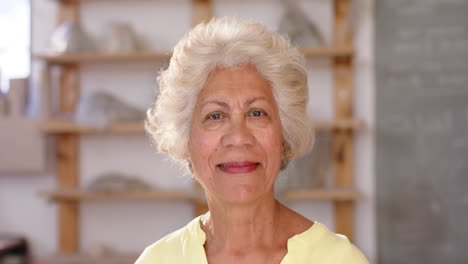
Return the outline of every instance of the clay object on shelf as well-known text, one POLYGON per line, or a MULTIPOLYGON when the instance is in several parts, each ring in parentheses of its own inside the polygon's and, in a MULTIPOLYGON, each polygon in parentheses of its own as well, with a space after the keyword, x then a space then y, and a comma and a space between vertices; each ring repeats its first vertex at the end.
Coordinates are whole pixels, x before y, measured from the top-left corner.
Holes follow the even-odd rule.
POLYGON ((316 139, 312 151, 303 156, 291 162, 285 170, 280 173, 277 180, 276 193, 279 193, 287 189, 291 190, 306 189, 313 189, 325 187, 326 183, 326 179, 330 171, 331 163, 331 154, 330 150, 331 136, 330 132, 321 132, 316 132, 316 139))
POLYGON ((126 175, 122 173, 114 172, 109 172, 111 173, 106 173, 99 176, 86 186, 86 189, 90 191, 101 192, 109 192, 113 193, 120 192, 142 192, 151 190, 152 186, 141 179, 134 176, 126 175))
POLYGON ((81 53, 82 52, 92 52, 96 50, 95 44, 92 39, 82 28, 78 23, 68 22, 60 25, 53 33, 51 39, 51 45, 50 50, 55 54, 81 53))
POLYGON ((300 8, 295 1, 287 0, 283 0, 282 2, 285 10, 280 22, 278 29, 279 32, 288 36, 293 44, 298 46, 305 47, 309 47, 324 46, 325 42, 322 34, 317 27, 307 16, 300 8))
POLYGON ((136 52, 138 48, 137 45, 136 34, 133 29, 129 24, 117 22, 113 22, 115 23, 110 23, 107 27, 104 39, 102 48, 104 52, 109 53, 127 53, 136 52))
POLYGON ((124 102, 115 96, 111 94, 99 91, 88 94, 81 98, 78 104, 75 116, 75 122, 93 126, 98 129, 103 129, 113 123, 139 121, 143 120, 145 116, 144 111, 138 109, 124 102))

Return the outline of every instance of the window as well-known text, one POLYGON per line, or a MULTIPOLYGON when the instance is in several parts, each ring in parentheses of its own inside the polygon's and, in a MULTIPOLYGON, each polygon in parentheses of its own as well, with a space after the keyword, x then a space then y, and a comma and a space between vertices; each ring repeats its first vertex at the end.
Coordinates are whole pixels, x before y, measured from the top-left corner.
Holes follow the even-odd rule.
POLYGON ((25 78, 29 76, 30 72, 30 29, 31 25, 30 18, 30 0, 16 0, 12 1, 2 1, 0 8, 0 87, 0 91, 5 92, 8 90, 9 79, 16 78, 25 78))

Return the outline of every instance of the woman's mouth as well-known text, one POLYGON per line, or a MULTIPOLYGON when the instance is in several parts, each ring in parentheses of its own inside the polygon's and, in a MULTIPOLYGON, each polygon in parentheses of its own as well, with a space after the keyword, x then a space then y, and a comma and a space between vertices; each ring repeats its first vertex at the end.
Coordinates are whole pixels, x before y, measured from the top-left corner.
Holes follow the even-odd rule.
POLYGON ((220 169, 222 171, 228 173, 235 174, 246 173, 254 171, 260 163, 256 162, 244 161, 235 161, 233 162, 229 162, 218 164, 216 167, 220 169))

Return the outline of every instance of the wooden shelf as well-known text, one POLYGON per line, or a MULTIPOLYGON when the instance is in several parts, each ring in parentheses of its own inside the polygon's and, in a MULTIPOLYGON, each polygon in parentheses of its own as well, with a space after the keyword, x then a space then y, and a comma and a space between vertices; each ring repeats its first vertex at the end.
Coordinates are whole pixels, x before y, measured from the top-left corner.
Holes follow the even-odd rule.
MULTIPOLYGON (((196 200, 196 195, 190 191, 162 191, 140 192, 111 193, 97 192, 75 189, 76 190, 59 189, 55 190, 41 192, 40 195, 50 200, 61 200, 84 201, 166 201, 189 200, 196 200)), ((351 201, 358 200, 361 196, 356 190, 348 189, 341 189, 323 188, 325 189, 295 190, 287 191, 282 194, 282 198, 286 201, 313 200, 351 201)))
POLYGON ((354 55, 354 49, 351 47, 321 47, 317 48, 299 48, 302 53, 307 57, 349 57, 354 55))
POLYGON ((54 64, 70 64, 92 62, 117 62, 140 61, 150 61, 169 60, 171 56, 171 52, 140 52, 136 53, 117 54, 95 53, 79 53, 60 55, 41 54, 37 54, 33 56, 34 59, 43 60, 49 63, 54 64))
POLYGON ((360 120, 350 119, 346 120, 330 121, 325 121, 317 120, 313 121, 314 127, 315 129, 320 130, 354 130, 359 129, 364 127, 364 122, 360 120))
POLYGON ((51 120, 47 121, 41 125, 41 130, 46 133, 51 134, 139 134, 144 133, 144 128, 143 121, 132 122, 120 123, 113 124, 101 129, 87 125, 77 123, 69 121, 51 120))
POLYGON ((124 192, 120 193, 102 192, 97 192, 75 189, 56 189, 58 190, 47 191, 39 193, 41 196, 51 200, 60 200, 83 201, 167 201, 190 200, 195 199, 195 196, 189 191, 160 191, 138 192, 124 192))
POLYGON ((335 188, 337 189, 321 189, 299 190, 294 190, 283 192, 282 196, 285 201, 295 201, 316 200, 321 200, 344 201, 353 201, 358 200, 361 196, 356 190, 350 189, 341 189, 335 188))
MULTIPOLYGON (((41 125, 41 129, 44 133, 51 134, 116 134, 140 134, 145 133, 143 121, 120 123, 113 124, 105 128, 100 129, 87 125, 80 124, 69 121, 50 120, 45 122, 41 125)), ((314 121, 314 127, 318 130, 330 130, 334 129, 339 130, 349 130, 358 129, 364 126, 363 122, 358 120, 342 120, 338 121, 314 121)))
MULTIPOLYGON (((117 62, 140 61, 150 61, 169 60, 172 55, 171 51, 166 52, 144 52, 120 54, 92 53, 80 53, 59 55, 43 54, 37 54, 32 57, 35 59, 45 61, 52 64, 71 64, 93 62, 117 62)), ((307 57, 345 57, 352 56, 354 52, 352 48, 348 47, 339 48, 329 47, 320 47, 318 48, 300 48, 300 51, 307 57)))

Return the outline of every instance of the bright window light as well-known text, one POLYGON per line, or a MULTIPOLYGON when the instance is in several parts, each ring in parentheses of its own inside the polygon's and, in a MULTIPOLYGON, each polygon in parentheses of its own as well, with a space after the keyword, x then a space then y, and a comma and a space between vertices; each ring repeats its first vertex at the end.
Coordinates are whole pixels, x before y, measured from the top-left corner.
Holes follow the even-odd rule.
POLYGON ((1 0, 0 9, 0 90, 5 93, 8 89, 9 79, 16 78, 27 78, 30 74, 30 0, 1 0))

